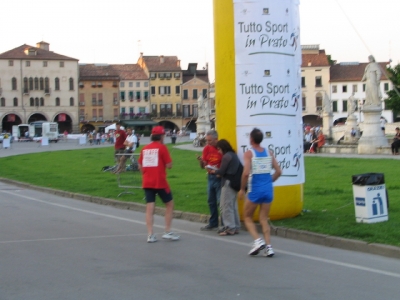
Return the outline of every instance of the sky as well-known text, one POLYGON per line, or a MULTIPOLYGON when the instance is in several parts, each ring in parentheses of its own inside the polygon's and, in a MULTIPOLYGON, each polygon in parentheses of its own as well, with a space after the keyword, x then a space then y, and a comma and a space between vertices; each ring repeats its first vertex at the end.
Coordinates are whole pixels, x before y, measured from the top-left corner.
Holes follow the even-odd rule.
MULTIPOLYGON (((187 68, 188 63, 196 62, 201 70, 208 62, 210 82, 214 81, 213 1, 219 0, 115 0, 111 1, 99 0, 13 0, 2 4, 1 33, 0 54, 24 44, 35 46, 37 42, 44 41, 50 43, 50 51, 78 59, 80 63, 97 63, 120 64, 136 63, 141 51, 146 55, 179 56, 183 70, 187 68)), ((368 62, 368 55, 373 54, 377 61, 393 61, 392 65, 400 63, 400 36, 397 32, 397 23, 400 0, 367 1, 363 0, 300 0, 300 34, 301 44, 317 44, 339 62, 368 62)))

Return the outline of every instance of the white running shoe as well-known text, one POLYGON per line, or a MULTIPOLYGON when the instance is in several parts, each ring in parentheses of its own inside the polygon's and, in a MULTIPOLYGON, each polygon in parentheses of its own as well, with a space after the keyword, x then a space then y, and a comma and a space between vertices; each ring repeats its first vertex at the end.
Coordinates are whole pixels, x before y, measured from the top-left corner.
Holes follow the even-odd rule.
POLYGON ((265 256, 270 257, 271 257, 275 254, 273 248, 271 246, 267 246, 265 249, 265 256))
POLYGON ((156 235, 152 234, 153 235, 149 235, 147 239, 148 244, 149 243, 153 243, 158 241, 157 240, 156 235))
POLYGON ((168 232, 164 232, 164 234, 162 236, 163 239, 167 239, 170 240, 175 241, 180 239, 180 236, 175 233, 171 231, 172 232, 166 233, 168 232))
POLYGON ((253 242, 253 244, 252 248, 248 254, 251 255, 255 255, 259 254, 259 251, 264 249, 266 246, 264 241, 260 238, 253 242))

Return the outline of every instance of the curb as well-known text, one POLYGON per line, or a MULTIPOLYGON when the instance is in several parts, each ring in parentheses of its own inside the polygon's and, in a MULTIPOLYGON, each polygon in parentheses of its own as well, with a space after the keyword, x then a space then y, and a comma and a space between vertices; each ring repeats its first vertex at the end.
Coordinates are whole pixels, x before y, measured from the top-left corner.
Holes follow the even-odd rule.
MULTIPOLYGON (((319 245, 329 247, 372 254, 387 257, 400 259, 400 247, 375 243, 369 243, 362 241, 343 238, 301 230, 282 227, 271 226, 271 236, 275 236, 319 245)), ((0 178, 0 181, 9 184, 22 188, 26 188, 55 195, 98 204, 102 205, 111 206, 120 209, 132 210, 141 212, 145 212, 146 205, 132 202, 122 202, 117 200, 64 191, 43 187, 32 185, 25 183, 4 178, 0 178)), ((174 211, 174 218, 194 222, 203 223, 207 223, 209 215, 178 211, 174 211)), ((159 207, 155 207, 155 214, 163 216, 165 213, 165 208, 159 207)))

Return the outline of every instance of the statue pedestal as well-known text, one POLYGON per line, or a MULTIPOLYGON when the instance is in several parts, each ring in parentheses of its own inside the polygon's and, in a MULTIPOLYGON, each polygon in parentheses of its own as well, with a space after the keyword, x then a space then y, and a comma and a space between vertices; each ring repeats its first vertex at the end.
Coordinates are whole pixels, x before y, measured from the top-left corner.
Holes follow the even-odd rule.
POLYGON ((211 124, 210 122, 203 119, 198 119, 196 122, 196 130, 198 134, 203 133, 205 134, 206 133, 211 129, 211 124))
POLYGON ((380 127, 380 119, 382 108, 379 106, 368 105, 370 106, 365 106, 363 111, 364 115, 364 121, 363 132, 361 137, 358 143, 358 154, 376 154, 378 147, 388 147, 388 142, 380 127))
POLYGON ((346 128, 344 136, 344 140, 343 143, 353 144, 356 143, 359 137, 359 133, 357 129, 357 117, 353 114, 349 116, 348 117, 346 123, 346 128), (356 130, 356 136, 352 137, 354 136, 351 135, 352 129, 356 130))
POLYGON ((323 114, 323 122, 322 127, 323 133, 327 138, 331 138, 332 136, 333 117, 333 116, 332 112, 326 113, 325 111, 323 114))

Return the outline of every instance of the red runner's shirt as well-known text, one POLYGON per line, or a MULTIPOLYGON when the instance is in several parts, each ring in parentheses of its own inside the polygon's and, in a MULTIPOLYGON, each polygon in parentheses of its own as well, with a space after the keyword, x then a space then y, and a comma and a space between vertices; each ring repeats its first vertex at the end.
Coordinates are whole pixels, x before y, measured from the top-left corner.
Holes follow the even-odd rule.
POLYGON ((139 159, 139 164, 141 165, 142 177, 143 175, 142 186, 143 188, 162 189, 169 189, 169 185, 166 179, 166 164, 173 162, 168 151, 167 147, 159 142, 153 142, 143 147, 141 151, 139 159))
POLYGON ((115 133, 115 149, 120 149, 125 148, 124 143, 124 142, 126 139, 127 135, 125 131, 123 130, 116 130, 115 133))
MULTIPOLYGON (((203 150, 202 155, 202 160, 206 162, 206 165, 210 165, 219 168, 221 163, 222 158, 222 154, 219 152, 218 151, 216 147, 210 145, 206 145, 203 150)), ((207 171, 209 172, 208 168, 207 171)))

